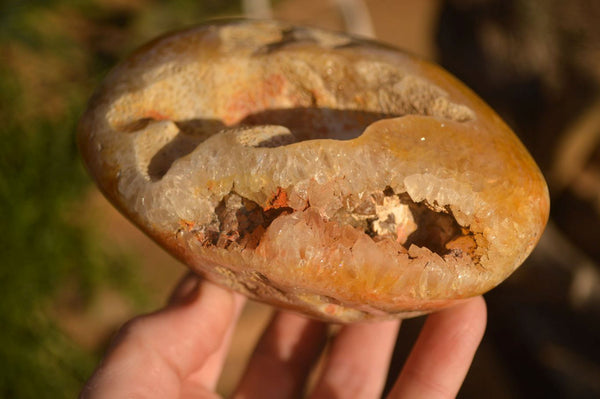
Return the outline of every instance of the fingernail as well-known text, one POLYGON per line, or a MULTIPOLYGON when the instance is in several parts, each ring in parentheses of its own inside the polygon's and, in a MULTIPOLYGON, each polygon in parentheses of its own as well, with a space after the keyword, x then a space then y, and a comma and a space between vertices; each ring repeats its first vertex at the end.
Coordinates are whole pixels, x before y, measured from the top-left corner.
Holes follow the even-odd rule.
POLYGON ((169 299, 168 304, 171 305, 182 305, 190 302, 194 300, 198 293, 198 289, 200 281, 200 277, 193 272, 189 272, 182 278, 174 290, 169 299))

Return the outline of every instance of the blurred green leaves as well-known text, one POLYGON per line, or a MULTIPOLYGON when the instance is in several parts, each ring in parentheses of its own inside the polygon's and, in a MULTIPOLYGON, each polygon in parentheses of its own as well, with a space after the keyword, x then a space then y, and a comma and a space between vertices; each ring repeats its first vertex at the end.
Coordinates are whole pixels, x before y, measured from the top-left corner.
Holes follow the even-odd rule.
POLYGON ((77 0, 0 1, 0 53, 4 59, 0 65, 0 249, 2 263, 0 269, 0 396, 8 398, 74 397, 97 360, 98 355, 78 346, 61 331, 55 319, 55 309, 59 295, 84 306, 90 303, 99 287, 109 286, 121 291, 134 302, 145 296, 135 280, 135 265, 130 255, 104 249, 97 243, 94 228, 80 222, 81 203, 90 183, 79 159, 75 139, 77 121, 93 88, 110 67, 137 45, 164 31, 186 26, 216 15, 238 11, 238 1, 194 0, 159 1, 77 0))
POLYGON ((54 294, 58 291, 63 280, 70 274, 78 275, 78 279, 88 285, 95 269, 100 267, 100 259, 90 259, 86 249, 90 247, 89 236, 65 219, 65 209, 79 196, 87 183, 78 159, 72 133, 76 116, 73 109, 55 122, 45 117, 20 120, 19 114, 26 105, 16 78, 8 71, 2 71, 0 76, 2 88, 0 94, 2 129, 0 133, 0 205, 0 220, 2 264, 0 271, 0 286, 2 290, 0 305, 0 360, 0 394, 4 397, 61 397, 66 392, 74 393, 80 383, 82 373, 89 372, 92 357, 80 351, 63 336, 47 314, 54 294))

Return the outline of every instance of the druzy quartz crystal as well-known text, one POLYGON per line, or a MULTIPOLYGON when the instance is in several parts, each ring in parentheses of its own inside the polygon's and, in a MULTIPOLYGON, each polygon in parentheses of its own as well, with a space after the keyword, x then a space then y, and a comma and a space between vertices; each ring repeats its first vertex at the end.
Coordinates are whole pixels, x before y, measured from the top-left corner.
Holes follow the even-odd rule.
POLYGON ((79 126, 79 143, 86 165, 102 191, 115 206, 159 244, 205 278, 275 306, 296 310, 320 319, 342 322, 412 316, 429 312, 485 292, 500 283, 523 262, 538 241, 548 218, 549 202, 546 184, 536 164, 512 131, 483 101, 441 68, 384 45, 336 33, 277 22, 244 20, 204 25, 164 36, 139 49, 110 73, 93 96, 79 126))

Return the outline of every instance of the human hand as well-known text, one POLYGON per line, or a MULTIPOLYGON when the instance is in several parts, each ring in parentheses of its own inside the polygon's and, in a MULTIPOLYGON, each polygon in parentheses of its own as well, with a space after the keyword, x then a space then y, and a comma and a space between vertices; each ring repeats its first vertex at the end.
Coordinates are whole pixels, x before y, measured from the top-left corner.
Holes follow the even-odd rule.
MULTIPOLYGON (((220 398, 214 391, 228 351, 232 333, 244 302, 244 298, 188 273, 176 288, 167 306, 160 311, 133 319, 121 329, 103 361, 83 389, 80 398, 220 398)), ((429 316, 413 349, 388 398, 448 398, 455 397, 464 379, 485 330, 486 308, 482 297, 477 297, 429 316)), ((326 343, 327 324, 282 311, 276 313, 263 334, 232 398, 285 398, 302 397, 308 375, 326 343)), ((400 321, 351 324, 342 327, 333 342, 310 398, 379 398, 383 388, 400 321)))

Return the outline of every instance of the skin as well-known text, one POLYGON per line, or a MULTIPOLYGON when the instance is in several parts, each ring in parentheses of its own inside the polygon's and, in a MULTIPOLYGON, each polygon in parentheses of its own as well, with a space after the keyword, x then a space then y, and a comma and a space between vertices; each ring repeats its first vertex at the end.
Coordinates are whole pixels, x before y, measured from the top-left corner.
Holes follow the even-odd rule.
MULTIPOLYGON (((229 346, 231 336, 244 303, 243 297, 189 274, 176 287, 166 307, 156 312, 133 319, 119 331, 105 358, 84 387, 79 398, 220 398, 215 389, 229 346)), ((483 336, 486 323, 486 307, 482 297, 476 297, 455 306, 430 315, 388 398, 452 398, 457 395, 483 336)), ((290 312, 276 312, 263 334, 233 395, 233 399, 305 397, 307 378, 324 348, 327 337, 327 325, 290 312)), ((352 324, 341 327, 328 350, 309 398, 379 398, 383 389, 390 359, 400 324, 399 320, 352 324)))

